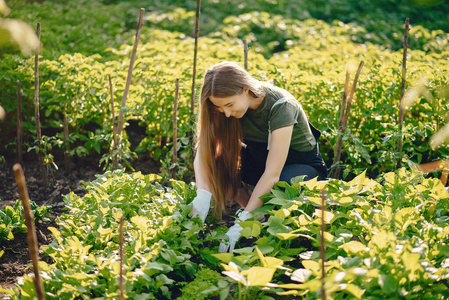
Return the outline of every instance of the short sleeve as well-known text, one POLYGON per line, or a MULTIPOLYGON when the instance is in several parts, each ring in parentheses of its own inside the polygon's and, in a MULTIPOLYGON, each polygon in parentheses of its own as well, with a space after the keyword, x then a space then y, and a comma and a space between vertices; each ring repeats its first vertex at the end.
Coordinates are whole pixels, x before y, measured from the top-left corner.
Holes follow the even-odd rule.
POLYGON ((271 132, 277 129, 285 127, 292 125, 296 125, 298 122, 297 120, 299 112, 299 104, 296 99, 290 100, 291 99, 286 99, 279 104, 273 106, 270 113, 269 118, 269 129, 271 132))

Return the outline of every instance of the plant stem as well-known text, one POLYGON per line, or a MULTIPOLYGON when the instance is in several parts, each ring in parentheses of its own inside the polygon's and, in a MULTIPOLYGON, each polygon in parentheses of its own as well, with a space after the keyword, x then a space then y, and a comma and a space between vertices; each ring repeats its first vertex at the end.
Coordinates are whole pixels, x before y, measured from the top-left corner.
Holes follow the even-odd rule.
POLYGON ((44 164, 43 155, 41 151, 42 145, 42 137, 40 124, 39 101, 39 52, 40 40, 41 24, 37 22, 37 35, 39 43, 35 50, 35 90, 34 97, 35 117, 37 137, 38 147, 39 151, 38 152, 38 159, 40 163, 40 167, 42 175, 44 179, 45 184, 47 184, 47 176, 44 164))
POLYGON ((138 45, 140 36, 141 29, 143 24, 143 17, 145 10, 144 8, 141 8, 138 23, 135 40, 134 43, 129 66, 127 79, 124 92, 122 99, 120 112, 118 124, 117 134, 119 137, 123 128, 124 119, 123 114, 123 107, 125 107, 126 102, 132 78, 132 73, 138 45))
POLYGON ((124 217, 122 216, 120 220, 119 227, 119 241, 120 261, 120 278, 119 282, 120 288, 120 300, 122 300, 124 299, 124 295, 123 274, 123 252, 124 236, 123 225, 124 221, 124 217))
MULTIPOLYGON (((409 18, 406 18, 405 23, 404 32, 403 53, 402 76, 401 96, 400 100, 399 113, 399 129, 400 135, 398 143, 398 152, 401 153, 402 151, 402 144, 403 140, 402 133, 403 127, 404 109, 403 100, 405 92, 406 78, 406 70, 407 56, 408 42, 409 22, 409 18)), ((400 168, 402 159, 400 156, 397 167, 400 168)))
POLYGON ((69 137, 69 131, 67 117, 67 113, 65 112, 63 116, 64 137, 65 151, 64 155, 65 167, 68 174, 72 173, 71 172, 70 161, 69 154, 70 150, 69 137))
POLYGON ((24 216, 27 228, 27 239, 29 247, 29 254, 32 261, 33 268, 34 274, 33 282, 35 286, 37 297, 40 300, 45 299, 45 294, 41 277, 40 277, 38 264, 39 258, 38 245, 35 227, 33 219, 34 217, 31 208, 30 203, 29 196, 24 175, 23 170, 20 164, 15 164, 13 167, 13 171, 15 176, 15 180, 17 184, 24 211, 24 216))
MULTIPOLYGON (((176 85, 174 102, 173 115, 173 152, 172 163, 176 165, 177 159, 177 111, 178 107, 179 87, 179 78, 177 78, 176 81, 176 85)), ((172 178, 176 180, 176 166, 174 166, 172 170, 172 178)))
MULTIPOLYGON (((114 103, 114 98, 113 87, 111 77, 109 73, 108 75, 109 85, 110 89, 111 111, 112 117, 113 137, 113 143, 111 151, 111 156, 114 152, 114 151, 118 145, 117 140, 117 132, 115 116, 114 103)), ((117 155, 114 155, 113 160, 113 166, 115 170, 117 167, 117 155)))
POLYGON ((322 204, 321 208, 322 212, 321 217, 321 246, 320 244, 321 259, 322 279, 321 277, 322 283, 322 292, 321 296, 322 300, 326 300, 325 284, 325 280, 324 282, 325 276, 325 243, 324 237, 325 225, 324 221, 325 207, 325 191, 324 187, 321 191, 321 196, 322 204))
POLYGON ((17 102, 17 133, 18 159, 19 163, 22 163, 23 156, 22 155, 22 147, 23 149, 22 142, 23 144, 22 135, 22 130, 23 126, 22 121, 22 106, 21 91, 21 87, 19 79, 17 82, 17 91, 18 95, 17 102))

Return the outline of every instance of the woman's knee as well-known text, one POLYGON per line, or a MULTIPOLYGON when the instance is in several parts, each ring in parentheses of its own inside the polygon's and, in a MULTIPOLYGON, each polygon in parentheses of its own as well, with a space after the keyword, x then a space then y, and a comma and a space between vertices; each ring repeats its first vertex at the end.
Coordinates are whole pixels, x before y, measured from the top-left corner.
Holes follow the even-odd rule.
POLYGON ((299 164, 292 164, 290 165, 286 165, 283 169, 280 176, 280 181, 285 181, 289 183, 292 178, 299 176, 305 176, 304 181, 312 179, 316 177, 320 177, 320 173, 313 167, 309 165, 299 164))

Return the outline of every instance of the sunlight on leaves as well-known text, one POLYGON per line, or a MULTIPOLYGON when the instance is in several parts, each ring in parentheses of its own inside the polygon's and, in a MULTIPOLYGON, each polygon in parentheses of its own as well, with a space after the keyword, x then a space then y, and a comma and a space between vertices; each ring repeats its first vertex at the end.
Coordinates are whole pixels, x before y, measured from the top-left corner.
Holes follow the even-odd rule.
POLYGON ((251 267, 248 271, 247 277, 247 281, 249 286, 264 286, 271 281, 273 276, 276 269, 272 268, 258 267, 251 267))
POLYGON ((304 283, 305 282, 309 279, 313 272, 307 269, 296 269, 291 276, 291 278, 292 280, 304 283))

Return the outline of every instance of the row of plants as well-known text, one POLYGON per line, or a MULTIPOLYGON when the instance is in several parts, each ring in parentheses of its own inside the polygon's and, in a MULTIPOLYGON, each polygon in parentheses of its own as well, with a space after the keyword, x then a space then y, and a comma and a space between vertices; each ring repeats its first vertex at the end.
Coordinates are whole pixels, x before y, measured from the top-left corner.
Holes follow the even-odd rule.
MULTIPOLYGON (((266 41, 278 44, 263 52, 268 54, 278 51, 285 46, 285 41, 291 38, 284 25, 293 22, 311 19, 321 20, 330 24, 336 20, 363 29, 353 36, 353 40, 358 43, 370 42, 395 50, 401 49, 402 43, 400 32, 405 18, 409 17, 420 33, 411 36, 412 41, 419 41, 415 46, 418 50, 432 51, 433 47, 426 44, 435 40, 435 34, 443 43, 447 38, 447 26, 449 5, 443 1, 398 1, 384 0, 375 2, 346 0, 332 1, 307 1, 303 0, 285 1, 263 1, 253 0, 243 3, 236 1, 221 1, 203 1, 201 9, 201 31, 203 36, 212 35, 224 31, 222 27, 227 27, 232 23, 245 21, 244 27, 253 27, 252 35, 260 40, 260 45, 267 45, 266 41), (266 15, 262 20, 251 20, 251 16, 255 11, 266 15), (281 22, 273 23, 266 13, 281 16, 281 22), (268 29, 270 36, 265 34, 268 29)), ((106 47, 117 47, 130 38, 140 7, 146 8, 147 12, 147 26, 178 32, 193 36, 197 1, 193 0, 185 1, 172 0, 163 2, 135 0, 129 1, 78 1, 77 3, 54 1, 34 2, 30 3, 23 0, 9 0, 8 5, 12 7, 11 17, 18 18, 30 24, 45 20, 46 36, 41 37, 45 47, 43 51, 44 57, 55 59, 61 54, 78 52, 88 56, 94 53, 104 54, 106 47)), ((243 30, 240 39, 247 33, 243 30)))
MULTIPOLYGON (((215 29, 200 40, 200 60, 196 80, 200 83, 203 72, 211 65, 222 60, 243 61, 242 39, 250 40, 249 70, 257 77, 268 80, 276 79, 276 83, 292 92, 306 109, 310 119, 324 134, 322 149, 328 166, 333 165, 333 148, 338 137, 338 108, 343 88, 344 74, 348 62, 361 60, 365 62, 357 90, 355 104, 344 139, 346 151, 342 163, 347 166, 344 175, 354 174, 366 168, 373 177, 383 171, 393 170, 396 162, 405 156, 418 162, 446 157, 445 148, 437 153, 427 146, 429 138, 446 120, 447 100, 447 32, 412 25, 410 32, 410 47, 408 60, 407 89, 426 76, 426 86, 433 99, 418 98, 417 103, 406 117, 406 128, 400 133, 397 121, 401 76, 402 52, 395 47, 385 47, 385 40, 369 41, 364 36, 381 36, 380 32, 369 30, 359 22, 345 23, 337 20, 329 22, 283 15, 286 3, 259 3, 260 12, 249 11, 247 4, 241 6, 241 16, 217 15, 220 26, 202 26, 215 29), (398 152, 396 147, 399 138, 405 139, 404 151, 398 152), (271 56, 275 47, 280 51, 271 56)), ((108 2, 102 10, 100 2, 82 2, 77 10, 68 3, 61 4, 50 1, 17 7, 20 2, 8 2, 14 13, 30 22, 44 18, 49 24, 43 24, 42 40, 44 44, 40 66, 40 103, 44 134, 41 147, 37 147, 32 99, 34 92, 34 61, 15 55, 3 55, 0 77, 2 105, 8 113, 8 119, 3 122, 1 139, 5 153, 15 153, 17 149, 16 129, 17 91, 16 82, 20 81, 22 89, 25 141, 24 149, 43 153, 48 164, 54 164, 54 152, 68 151, 66 155, 83 157, 97 153, 101 155, 100 162, 105 168, 110 167, 111 158, 112 128, 108 74, 112 77, 116 102, 114 109, 116 116, 121 108, 119 102, 124 89, 131 46, 123 43, 132 36, 129 29, 136 25, 129 18, 138 12, 134 9, 106 24, 106 18, 96 17, 95 26, 91 24, 92 12, 99 11, 115 16, 117 10, 137 6, 138 2, 108 2), (68 47, 66 42, 55 37, 73 39, 70 34, 85 32, 104 47, 82 40, 68 47), (61 24, 57 19, 47 17, 46 13, 70 20, 78 20, 81 13, 86 22, 68 22, 66 33, 55 32, 55 26, 61 24), (64 116, 68 118, 70 137, 65 142, 62 133, 64 116), (117 40, 103 41, 107 37, 102 30, 108 30, 117 40), (62 48, 52 47, 50 40, 56 40, 62 48), (47 55, 46 49, 55 52, 47 55)), ((178 114, 180 123, 177 143, 183 162, 179 169, 180 178, 190 177, 191 154, 187 147, 191 138, 187 134, 192 131, 190 110, 193 39, 187 35, 194 22, 193 3, 188 2, 169 12, 177 2, 169 3, 164 7, 152 2, 145 26, 167 29, 171 31, 143 28, 128 104, 124 109, 126 119, 137 121, 147 135, 137 148, 131 146, 125 134, 118 149, 124 165, 135 156, 134 152, 149 153, 170 169, 172 112, 176 77, 181 79, 181 96, 178 114)), ((203 5, 202 22, 212 22, 209 12, 217 7, 208 2, 203 5)), ((437 8, 429 8, 422 15, 438 16, 437 8)), ((402 39, 402 29, 395 29, 397 42, 402 39)), ((413 5, 407 9, 401 4, 399 10, 414 11, 413 5)), ((297 7, 313 7, 310 3, 301 3, 297 7)), ((344 8, 360 10, 361 4, 344 8)))
MULTIPOLYGON (((300 44, 292 43, 290 49, 266 59, 259 53, 250 52, 249 71, 262 80, 276 79, 276 84, 290 91, 303 105, 311 122, 323 132, 324 139, 321 148, 328 166, 332 165, 333 148, 339 135, 338 130, 339 107, 344 85, 345 71, 349 68, 352 77, 351 65, 363 60, 364 64, 355 95, 355 99, 344 138, 346 175, 366 169, 373 177, 381 172, 394 170, 397 162, 403 157, 411 158, 418 163, 447 156, 447 150, 443 148, 437 153, 428 146, 429 137, 447 122, 448 96, 447 77, 449 65, 444 58, 448 53, 426 53, 416 50, 409 50, 406 88, 410 89, 425 78, 425 88, 432 97, 417 96, 416 104, 407 111, 404 130, 400 132, 397 122, 401 85, 402 52, 383 50, 373 45, 360 45, 352 43, 349 36, 352 29, 340 24, 329 25, 320 21, 308 20, 298 32, 300 44), (404 139, 403 152, 398 152, 397 146, 399 137, 404 139)), ((117 117, 121 108, 119 103, 125 87, 127 73, 124 67, 129 64, 130 45, 123 45, 119 49, 107 48, 109 60, 104 63, 98 54, 87 56, 78 53, 61 55, 57 60, 42 60, 40 64, 41 84, 40 89, 43 129, 47 148, 37 149, 49 154, 70 144, 69 155, 82 157, 96 153, 103 155, 101 162, 106 167, 111 155, 110 149, 113 137, 108 74, 112 77, 115 103, 114 110, 117 117), (63 116, 68 118, 70 137, 67 143, 63 138, 63 116)), ((169 162, 172 150, 172 119, 176 77, 180 79, 180 95, 178 113, 178 145, 184 164, 179 178, 189 177, 188 168, 191 164, 188 133, 192 131, 190 109, 192 66, 193 39, 180 34, 145 28, 142 33, 128 103, 124 109, 126 120, 134 120, 143 128, 146 136, 137 148, 131 148, 126 136, 122 141, 122 158, 132 159, 132 152, 151 153, 154 159, 169 162)), ((202 74, 209 66, 223 60, 243 61, 243 42, 236 37, 227 39, 201 38, 199 44, 202 58, 198 63, 197 82, 201 82, 202 74)), ((21 60, 7 54, 2 61, 5 71, 0 76, 0 80, 5 86, 19 78, 22 83, 23 96, 29 99, 33 93, 33 60, 21 60)), ((3 106, 12 117, 2 129, 5 149, 14 153, 17 147, 14 113, 17 107, 16 101, 7 101, 3 106)), ((26 149, 36 147, 32 102, 28 101, 23 109, 28 118, 24 123, 26 149)))
MULTIPOLYGON (((23 217, 23 209, 22 204, 17 200, 13 206, 8 205, 4 207, 0 211, 0 242, 6 241, 14 239, 14 235, 18 233, 22 233, 26 232, 25 220, 23 217)), ((31 210, 34 216, 35 222, 49 222, 48 214, 51 206, 46 205, 38 206, 34 201, 30 201, 31 210)))
MULTIPOLYGON (((402 168, 397 171, 387 173, 377 180, 369 179, 364 172, 348 182, 337 180, 303 182, 299 176, 290 183, 278 182, 270 194, 263 196, 264 206, 254 211, 254 218, 241 223, 243 237, 234 253, 217 253, 219 242, 225 238, 226 227, 208 226, 203 230, 199 218, 188 218, 189 204, 195 194, 195 185, 173 180, 163 186, 158 175, 127 174, 122 170, 107 172, 85 186, 89 192, 82 198, 70 193, 63 199, 69 211, 58 219, 59 229, 51 228, 55 238, 50 245, 40 247, 44 254, 52 258, 52 263, 39 262, 47 299, 65 299, 118 298, 120 293, 120 271, 123 267, 124 293, 130 299, 185 299, 194 296, 199 299, 226 299, 229 295, 234 299, 290 299, 295 296, 304 299, 319 299, 323 286, 328 297, 335 299, 417 299, 446 299, 449 295, 449 244, 449 193, 437 178, 426 178, 415 170, 402 168), (322 189, 325 189, 325 278, 321 279, 320 238, 322 189), (123 217, 124 221, 123 266, 120 259, 119 225, 123 217)), ((1 290, 10 294, 13 299, 31 299, 35 294, 32 278, 25 274, 14 290, 1 290)), ((210 215, 206 223, 217 222, 210 215)))

